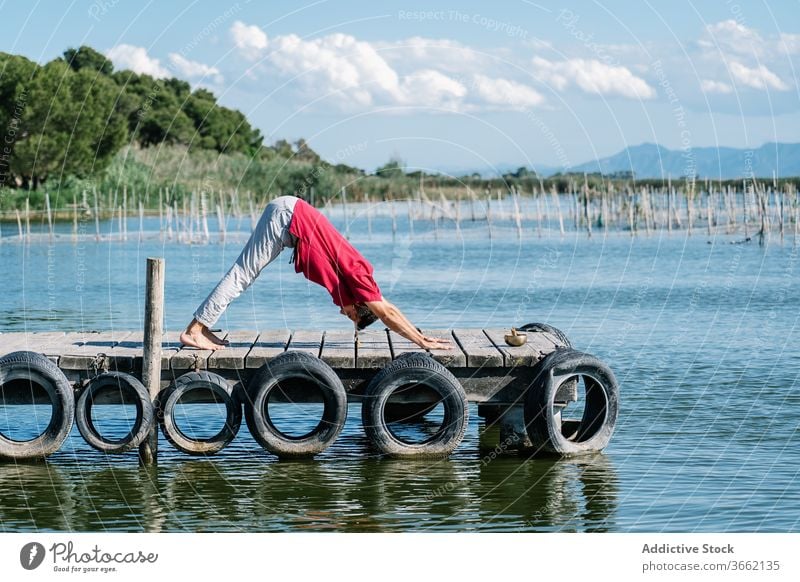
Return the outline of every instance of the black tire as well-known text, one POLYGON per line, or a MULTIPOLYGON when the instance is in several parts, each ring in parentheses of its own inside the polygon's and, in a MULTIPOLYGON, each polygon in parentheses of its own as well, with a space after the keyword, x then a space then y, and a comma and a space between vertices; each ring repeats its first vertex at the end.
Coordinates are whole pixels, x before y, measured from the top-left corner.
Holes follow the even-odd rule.
POLYGON ((157 402, 158 417, 162 432, 167 440, 178 450, 191 455, 215 455, 235 439, 241 424, 242 414, 241 402, 233 388, 225 379, 218 375, 207 371, 185 373, 159 395, 157 402), (216 398, 226 406, 226 419, 223 427, 217 434, 206 438, 194 439, 183 433, 177 425, 174 415, 174 409, 184 395, 195 390, 211 391, 216 398))
POLYGON ((537 365, 537 374, 527 392, 524 410, 526 429, 534 447, 544 452, 565 455, 599 451, 606 447, 614 431, 619 407, 619 390, 617 381, 611 369, 594 356, 569 349, 562 349, 552 353, 537 365), (555 397, 561 385, 566 382, 577 381, 579 376, 583 377, 586 390, 583 415, 579 422, 566 422, 562 424, 554 409, 555 397))
POLYGON ((347 415, 347 395, 342 382, 330 366, 317 357, 302 352, 288 351, 277 356, 262 366, 251 379, 247 390, 248 398, 245 408, 246 423, 254 439, 266 450, 282 458, 311 457, 324 451, 335 441, 344 426, 347 415), (269 416, 269 396, 284 383, 293 381, 312 382, 320 389, 324 408, 321 420, 313 430, 303 436, 291 436, 280 431, 269 416))
POLYGON ((0 458, 9 459, 32 459, 46 457, 59 449, 69 434, 74 420, 75 406, 73 389, 63 372, 50 360, 41 354, 28 351, 17 351, 0 358, 0 387, 14 380, 28 381, 42 387, 49 395, 53 408, 50 421, 44 431, 36 438, 24 441, 11 439, 0 433, 0 458))
POLYGON ((140 445, 149 435, 153 425, 155 410, 147 390, 139 380, 130 374, 112 371, 101 374, 91 380, 79 397, 76 409, 76 416, 75 420, 79 431, 88 444, 97 450, 111 454, 124 453, 140 445), (113 386, 133 396, 136 410, 136 418, 132 427, 128 434, 119 439, 112 439, 104 437, 100 434, 93 422, 91 413, 95 397, 103 390, 113 386))
POLYGON ((532 332, 541 332, 548 333, 560 341, 562 345, 559 347, 568 348, 572 348, 572 345, 566 334, 557 328, 543 323, 529 323, 517 328, 519 331, 532 332))
POLYGON ((456 448, 463 438, 468 423, 468 406, 465 393, 457 379, 442 365, 426 354, 418 354, 397 359, 382 369, 369 383, 362 405, 362 421, 366 434, 377 450, 386 455, 397 457, 443 457, 448 455, 456 448), (389 398, 397 389, 409 385, 422 385, 437 392, 444 407, 444 418, 441 428, 430 438, 420 443, 410 443, 397 438, 388 426, 391 419, 387 418, 386 405, 389 398))

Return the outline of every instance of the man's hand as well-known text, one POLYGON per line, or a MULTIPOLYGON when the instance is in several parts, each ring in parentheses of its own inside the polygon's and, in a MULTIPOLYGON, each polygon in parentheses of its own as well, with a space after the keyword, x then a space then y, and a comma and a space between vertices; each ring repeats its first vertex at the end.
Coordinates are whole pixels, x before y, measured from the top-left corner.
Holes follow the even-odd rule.
POLYGON ((383 298, 380 302, 367 302, 366 304, 373 313, 378 316, 381 320, 388 328, 416 344, 424 349, 437 349, 448 350, 452 348, 448 340, 444 339, 428 337, 421 334, 418 330, 402 313, 398 308, 383 298))
POLYGON ((452 345, 450 344, 449 340, 441 338, 435 338, 423 336, 422 340, 419 345, 425 349, 433 350, 435 349, 448 350, 452 349, 452 345))

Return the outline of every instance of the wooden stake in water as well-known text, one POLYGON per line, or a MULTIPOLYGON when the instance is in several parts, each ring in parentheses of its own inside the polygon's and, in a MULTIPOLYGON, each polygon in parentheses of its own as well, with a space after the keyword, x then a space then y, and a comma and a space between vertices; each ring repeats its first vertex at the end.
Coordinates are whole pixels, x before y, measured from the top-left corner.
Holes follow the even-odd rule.
POLYGON ((164 233, 164 219, 163 196, 163 189, 159 187, 159 238, 163 241, 164 233))
POLYGON ((557 211, 558 218, 559 222, 560 235, 563 237, 565 233, 564 221, 557 189, 554 183, 551 188, 551 196, 553 200, 553 203, 557 211))
MULTIPOLYGON (((147 258, 146 278, 142 373, 143 383, 149 394, 152 402, 156 400, 160 391, 163 325, 164 313, 164 284, 165 264, 163 258, 147 258)), ((158 441, 158 426, 155 422, 147 439, 139 446, 139 455, 140 463, 144 465, 157 463, 158 441)))
POLYGON ((22 228, 21 217, 18 209, 15 209, 16 216, 18 227, 18 236, 20 241, 23 241, 23 230, 22 228))
POLYGON ((123 208, 120 204, 118 207, 118 216, 119 234, 119 238, 120 240, 124 240, 123 224, 123 208))
POLYGON ((30 220, 30 206, 29 197, 26 197, 25 208, 26 235, 26 241, 29 241, 31 237, 30 220))
POLYGON ((219 228, 220 241, 221 243, 225 241, 226 232, 225 227, 225 220, 222 208, 220 204, 217 204, 216 208, 217 212, 217 216, 219 228))
POLYGON ((95 225, 96 233, 95 232, 96 241, 100 241, 99 212, 97 190, 93 187, 94 212, 95 225))
POLYGON ((586 223, 587 234, 588 238, 592 238, 592 228, 590 210, 590 192, 587 177, 584 173, 584 191, 583 195, 584 215, 584 219, 586 223))
POLYGON ((517 230, 518 239, 522 239, 522 228, 520 212, 518 198, 519 196, 517 190, 512 190, 511 194, 514 206, 514 218, 517 230))
MULTIPOLYGON (((206 197, 205 192, 201 192, 200 199, 200 210, 202 223, 203 233, 203 239, 205 243, 209 242, 210 238, 207 217, 206 197)), ((248 201, 252 212, 252 200, 248 201)), ((255 225, 251 228, 255 229, 255 225)))
POLYGON ((77 241, 78 228, 78 224, 77 209, 78 209, 76 195, 73 191, 73 218, 72 237, 73 243, 77 241))
POLYGON ((123 186, 123 201, 121 219, 121 228, 122 236, 123 240, 127 240, 127 186, 123 186))
POLYGON ((139 217, 139 232, 138 239, 141 244, 144 236, 144 205, 140 199, 138 203, 139 217))
POLYGON ((45 193, 45 200, 47 219, 48 219, 49 235, 51 242, 53 238, 53 225, 51 213, 51 208, 50 204, 49 193, 45 193))

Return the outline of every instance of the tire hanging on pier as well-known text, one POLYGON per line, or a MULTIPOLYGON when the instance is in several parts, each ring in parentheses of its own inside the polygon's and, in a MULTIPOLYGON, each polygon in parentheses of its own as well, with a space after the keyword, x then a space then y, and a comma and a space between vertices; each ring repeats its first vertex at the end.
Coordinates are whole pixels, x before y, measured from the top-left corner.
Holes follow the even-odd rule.
POLYGON ((242 416, 241 402, 233 387, 222 376, 206 371, 184 373, 159 395, 156 403, 159 423, 164 436, 176 449, 191 455, 211 455, 217 453, 227 446, 236 436, 240 427, 242 416), (176 422, 175 407, 185 395, 194 391, 210 391, 214 398, 225 406, 226 414, 225 423, 219 432, 211 437, 193 438, 181 431, 176 422))
POLYGON ((608 443, 614 431, 619 407, 618 383, 611 369, 596 357, 570 349, 561 349, 550 354, 537 365, 537 373, 527 392, 524 408, 526 430, 534 447, 542 451, 562 455, 568 455, 602 450, 608 443), (580 420, 562 420, 563 405, 555 400, 560 388, 567 382, 578 382, 582 378, 585 388, 583 412, 580 420))
POLYGON ((91 380, 79 397, 76 409, 76 424, 81 434, 88 444, 97 450, 111 454, 123 453, 139 446, 150 433, 154 420, 154 414, 155 410, 147 390, 137 378, 129 374, 114 371, 101 374, 91 380), (136 417, 130 432, 121 438, 115 439, 102 436, 92 420, 92 410, 95 400, 100 393, 109 389, 116 390, 131 397, 136 410, 136 417))
POLYGON ((460 443, 465 433, 468 420, 468 406, 465 392, 459 382, 448 369, 424 352, 396 359, 381 370, 369 383, 362 404, 362 423, 368 437, 377 450, 384 454, 396 457, 443 457, 449 455, 460 443), (394 420, 385 411, 390 397, 398 390, 417 386, 432 390, 437 393, 444 410, 442 424, 434 435, 421 442, 408 442, 398 437, 388 425, 394 420))
POLYGON ((310 457, 322 452, 335 441, 345 424, 347 413, 347 395, 342 382, 330 366, 317 357, 303 352, 287 351, 270 360, 259 369, 248 384, 245 417, 248 428, 256 441, 267 450, 283 458, 310 457), (284 387, 290 389, 293 384, 309 383, 319 389, 324 407, 320 421, 311 431, 301 436, 288 435, 277 428, 270 416, 269 407, 270 397, 276 394, 285 394, 284 387))
POLYGON ((67 437, 72 427, 75 411, 74 393, 72 387, 63 372, 50 360, 42 354, 28 351, 18 351, 6 355, 0 358, 0 388, 5 402, 6 396, 5 390, 18 383, 21 390, 31 393, 34 385, 45 391, 51 400, 52 412, 48 425, 40 435, 32 439, 23 441, 12 439, 0 433, 0 458, 13 459, 30 459, 46 457, 59 449, 67 437))
POLYGON ((550 334, 560 341, 561 345, 557 345, 557 348, 571 348, 572 345, 569 339, 564 332, 559 329, 544 323, 529 323, 517 328, 519 331, 530 332, 541 332, 550 334))
MULTIPOLYGON (((411 423, 420 421, 428 413, 435 409, 438 403, 387 403, 384 409, 384 413, 387 422, 406 422, 411 423)), ((414 357, 425 356, 426 352, 420 348, 419 351, 404 352, 396 357, 395 361, 414 357)))

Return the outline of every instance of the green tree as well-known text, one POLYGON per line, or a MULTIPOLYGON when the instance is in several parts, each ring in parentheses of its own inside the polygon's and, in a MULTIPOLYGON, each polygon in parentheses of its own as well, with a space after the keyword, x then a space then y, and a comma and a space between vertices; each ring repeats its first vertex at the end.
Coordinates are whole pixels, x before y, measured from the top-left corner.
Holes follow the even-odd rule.
POLYGON ((404 177, 404 166, 402 161, 396 158, 392 158, 387 163, 376 170, 376 174, 382 178, 390 179, 404 177))
POLYGON ((0 53, 0 187, 14 185, 16 177, 12 171, 12 163, 16 142, 25 137, 25 129, 22 125, 22 118, 29 102, 29 96, 27 86, 34 74, 37 67, 35 63, 21 56, 0 53))
POLYGON ((79 71, 83 69, 87 69, 98 72, 105 75, 111 75, 113 71, 113 64, 106 56, 87 46, 83 45, 77 49, 71 48, 67 49, 63 54, 64 59, 74 71, 79 71))
POLYGON ((53 175, 60 177, 67 175, 84 177, 106 167, 125 141, 127 134, 124 116, 115 108, 117 87, 106 78, 97 76, 96 72, 86 69, 75 72, 63 61, 55 60, 37 69, 26 87, 27 103, 20 122, 21 130, 14 145, 14 152, 11 162, 11 171, 20 177, 25 185, 36 187, 39 182, 53 175))

